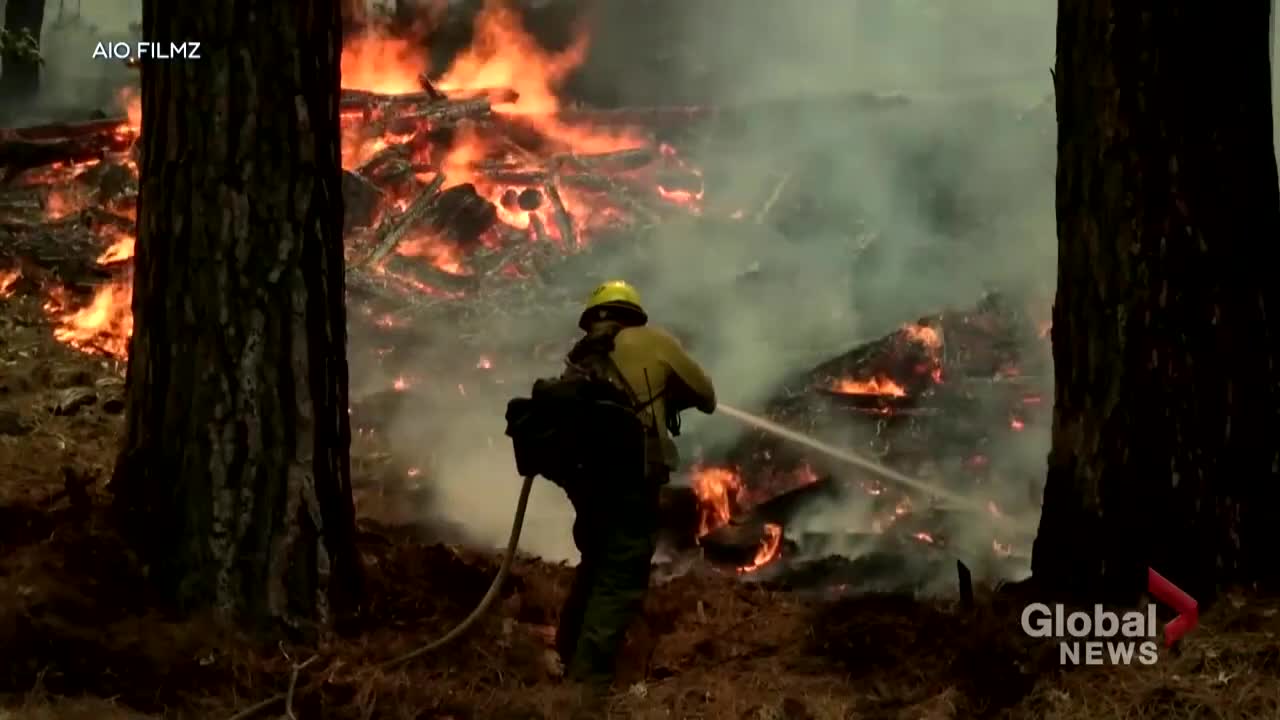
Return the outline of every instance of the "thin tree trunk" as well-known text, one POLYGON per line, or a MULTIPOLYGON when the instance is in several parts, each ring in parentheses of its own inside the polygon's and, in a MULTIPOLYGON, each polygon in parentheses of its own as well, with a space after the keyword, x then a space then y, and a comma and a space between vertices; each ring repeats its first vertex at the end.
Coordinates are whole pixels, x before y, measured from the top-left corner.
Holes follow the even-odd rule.
POLYGON ((1272 531, 1280 522, 1277 488, 1280 483, 1280 291, 1274 277, 1273 247, 1280 236, 1280 204, 1272 129, 1269 0, 1211 3, 1194 0, 1060 0, 1055 84, 1059 126, 1057 194, 1059 265, 1052 334, 1056 381, 1053 438, 1041 526, 1032 557, 1036 581, 1102 598, 1131 599, 1145 589, 1146 569, 1151 566, 1205 601, 1221 583, 1275 577, 1272 531))
MULTIPOLYGON (((37 59, 7 50, 0 59, 3 65, 0 75, 0 100, 8 103, 31 102, 38 94, 40 83, 40 63, 37 59)), ((39 47, 44 18, 45 0, 8 0, 5 6, 4 27, 10 34, 29 33, 39 47)))
POLYGON ((341 36, 338 0, 209 0, 197 3, 144 0, 144 36, 159 42, 200 40, 203 59, 150 63, 142 65, 143 143, 133 314, 135 321, 128 368, 127 435, 113 482, 122 519, 161 588, 183 609, 212 606, 226 617, 260 628, 283 625, 299 629, 355 608, 360 578, 351 494, 338 101, 341 36))

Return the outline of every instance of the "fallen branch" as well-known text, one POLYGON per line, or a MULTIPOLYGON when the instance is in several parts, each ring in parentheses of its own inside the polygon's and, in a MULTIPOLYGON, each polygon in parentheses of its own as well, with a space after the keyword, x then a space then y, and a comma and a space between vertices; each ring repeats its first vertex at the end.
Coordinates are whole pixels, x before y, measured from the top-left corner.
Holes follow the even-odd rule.
POLYGON ((377 263, 394 251, 412 227, 427 217, 440 193, 440 189, 445 181, 445 176, 441 173, 434 178, 432 182, 419 193, 407 209, 402 213, 381 224, 376 232, 375 238, 376 244, 373 252, 351 267, 356 268, 377 263))
POLYGON ((317 655, 312 657, 300 664, 294 664, 292 670, 288 688, 285 699, 285 713, 287 720, 298 720, 293 710, 293 701, 297 683, 300 672, 317 659, 317 655))
POLYGON ((574 247, 578 244, 573 225, 572 217, 570 216, 557 188, 554 184, 548 183, 544 188, 544 193, 551 202, 557 227, 559 231, 561 241, 568 247, 574 247))

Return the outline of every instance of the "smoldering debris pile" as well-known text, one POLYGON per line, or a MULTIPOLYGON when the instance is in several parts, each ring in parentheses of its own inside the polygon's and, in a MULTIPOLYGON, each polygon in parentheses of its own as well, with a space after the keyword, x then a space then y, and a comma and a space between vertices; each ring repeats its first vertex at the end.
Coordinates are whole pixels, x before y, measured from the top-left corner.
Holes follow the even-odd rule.
POLYGON ((972 309, 931 315, 821 364, 781 384, 761 413, 774 421, 936 487, 941 496, 965 498, 961 507, 764 431, 747 431, 730 449, 694 469, 688 491, 672 491, 667 500, 673 508, 683 508, 684 525, 670 527, 669 539, 677 546, 699 546, 706 558, 780 587, 923 591, 940 578, 953 590, 957 558, 979 579, 1001 580, 1025 566, 1033 524, 1017 516, 1039 506, 1039 478, 1033 467, 1004 452, 1024 435, 1044 428, 1049 419, 1045 393, 1052 385, 1046 328, 999 295, 991 294, 972 309))

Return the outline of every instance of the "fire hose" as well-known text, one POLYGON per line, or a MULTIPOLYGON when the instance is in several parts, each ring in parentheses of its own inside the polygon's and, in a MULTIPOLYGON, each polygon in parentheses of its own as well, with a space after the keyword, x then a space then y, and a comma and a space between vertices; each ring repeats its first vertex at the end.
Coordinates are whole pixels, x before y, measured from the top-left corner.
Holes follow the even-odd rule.
MULTIPOLYGON (((956 506, 985 513, 985 506, 973 500, 904 474, 847 450, 835 447, 766 419, 722 403, 717 409, 739 422, 817 451, 834 459, 874 473, 885 479, 940 497, 956 506)), ((508 541, 496 575, 486 592, 471 613, 437 640, 379 664, 376 668, 383 670, 398 666, 438 650, 467 632, 493 604, 510 572, 518 546, 535 475, 524 476, 508 541)), ((228 720, 245 720, 268 707, 291 697, 291 691, 271 697, 233 716, 228 720)))
MULTIPOLYGON (((535 476, 529 475, 523 479, 509 538, 497 572, 487 591, 470 614, 437 640, 377 665, 378 670, 390 669, 436 651, 464 634, 480 619, 493 603, 510 572, 518 546, 529 499, 535 476)), ((300 666, 295 666, 295 671, 288 692, 278 694, 259 702, 232 716, 227 720, 245 720, 278 703, 285 702, 287 707, 290 702, 300 666)), ((294 717, 291 711, 286 713, 286 717, 294 717)))

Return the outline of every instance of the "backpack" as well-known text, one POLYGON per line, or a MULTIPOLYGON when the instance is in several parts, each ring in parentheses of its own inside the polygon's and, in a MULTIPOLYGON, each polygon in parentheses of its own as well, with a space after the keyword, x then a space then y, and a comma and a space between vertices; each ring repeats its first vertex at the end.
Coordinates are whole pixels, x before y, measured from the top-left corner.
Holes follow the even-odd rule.
POLYGON ((639 413, 657 398, 641 403, 610 357, 619 327, 587 336, 578 342, 566 357, 566 368, 560 377, 539 379, 533 385, 530 397, 511 399, 506 414, 506 434, 511 437, 518 471, 524 478, 539 474, 567 491, 571 497, 580 495, 590 481, 600 475, 627 473, 631 468, 638 475, 645 471, 647 429, 639 413))

